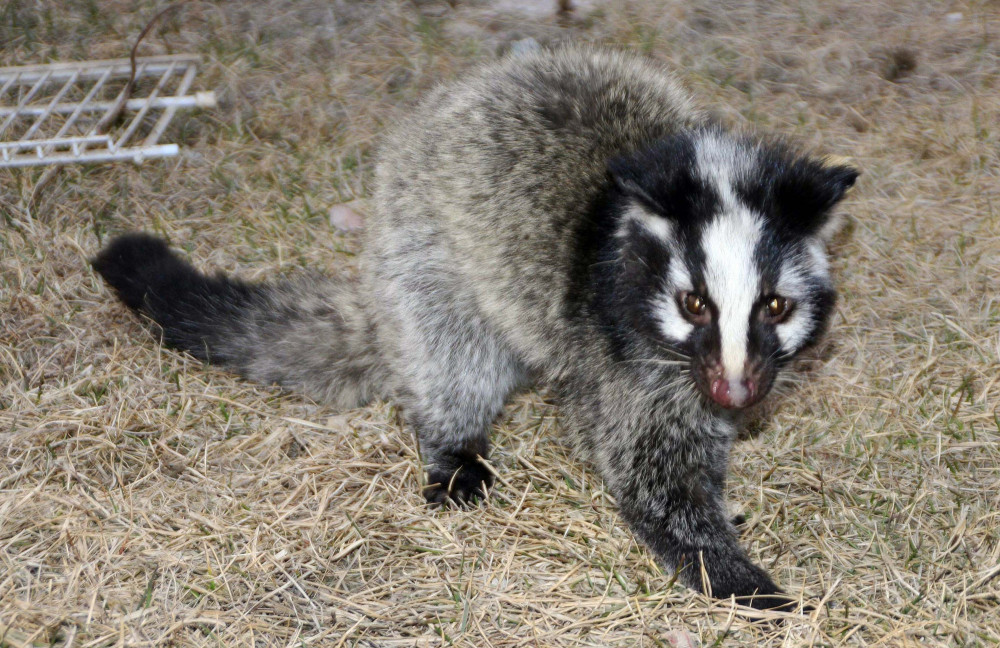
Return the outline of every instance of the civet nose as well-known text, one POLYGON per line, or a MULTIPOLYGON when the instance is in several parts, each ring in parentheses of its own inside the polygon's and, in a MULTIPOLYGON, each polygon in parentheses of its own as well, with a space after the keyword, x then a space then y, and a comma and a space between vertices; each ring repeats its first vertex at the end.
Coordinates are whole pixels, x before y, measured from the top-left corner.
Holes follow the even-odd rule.
POLYGON ((711 382, 710 394, 712 399, 721 406, 728 408, 733 407, 733 403, 731 398, 730 391, 729 381, 721 378, 717 378, 711 382))
POLYGON ((710 387, 710 395, 713 401, 725 408, 738 408, 754 401, 757 393, 757 385, 754 380, 746 379, 730 381, 724 378, 719 377, 712 380, 710 387))

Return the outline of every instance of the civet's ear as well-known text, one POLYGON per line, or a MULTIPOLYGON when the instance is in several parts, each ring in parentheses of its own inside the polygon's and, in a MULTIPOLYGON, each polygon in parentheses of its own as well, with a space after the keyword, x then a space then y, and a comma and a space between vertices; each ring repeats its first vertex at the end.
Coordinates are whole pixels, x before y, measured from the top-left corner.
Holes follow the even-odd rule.
POLYGON ((844 198, 847 192, 854 184, 859 175, 858 169, 841 158, 828 158, 821 160, 809 158, 798 158, 781 165, 771 186, 771 200, 779 218, 783 221, 783 225, 798 234, 818 236, 827 242, 839 228, 839 219, 833 218, 831 212, 833 207, 844 198))
POLYGON ((658 213, 662 212, 662 208, 654 197, 649 176, 633 156, 613 159, 609 164, 609 174, 622 193, 635 199, 645 207, 658 213))
POLYGON ((698 194, 699 183, 693 175, 695 154, 693 141, 689 134, 678 134, 659 141, 645 149, 613 159, 609 162, 608 171, 615 184, 625 195, 633 198, 657 215, 672 220, 683 219, 690 208, 689 202, 698 194))

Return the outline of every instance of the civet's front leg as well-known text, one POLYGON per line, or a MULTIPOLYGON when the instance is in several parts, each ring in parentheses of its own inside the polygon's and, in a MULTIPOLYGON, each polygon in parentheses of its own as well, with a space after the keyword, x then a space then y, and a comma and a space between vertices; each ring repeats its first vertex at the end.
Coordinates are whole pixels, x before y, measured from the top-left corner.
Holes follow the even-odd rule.
POLYGON ((654 551, 663 565, 677 574, 681 583, 717 598, 735 596, 738 603, 761 609, 794 608, 794 601, 785 596, 764 570, 752 562, 739 544, 737 534, 724 505, 722 490, 732 436, 727 424, 716 419, 697 402, 683 408, 674 400, 676 392, 650 398, 649 385, 631 384, 626 380, 563 384, 563 411, 569 425, 580 429, 594 453, 594 458, 617 500, 622 514, 637 537, 654 551))

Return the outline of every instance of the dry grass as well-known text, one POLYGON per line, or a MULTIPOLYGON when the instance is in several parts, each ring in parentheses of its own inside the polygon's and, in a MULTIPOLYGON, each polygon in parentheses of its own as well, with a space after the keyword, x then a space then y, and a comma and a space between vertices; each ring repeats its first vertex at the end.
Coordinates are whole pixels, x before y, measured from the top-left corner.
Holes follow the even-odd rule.
MULTIPOLYGON (((525 18, 509 0, 498 9, 464 2, 234 1, 192 4, 149 37, 143 52, 199 52, 207 62, 200 83, 221 93, 220 109, 180 119, 173 131, 185 153, 173 161, 67 169, 26 209, 39 170, 0 174, 0 645, 665 646, 685 629, 703 645, 993 646, 1000 642, 1000 180, 1000 7, 994 2, 727 1, 590 3, 572 19, 525 18), (865 172, 848 205, 854 225, 839 246, 842 299, 829 342, 814 356, 793 396, 780 398, 758 436, 737 446, 730 498, 750 514, 744 542, 787 588, 823 602, 816 614, 778 624, 751 624, 716 604, 672 584, 619 521, 601 483, 558 439, 555 410, 537 393, 517 399, 495 431, 503 483, 485 509, 430 513, 419 496, 415 445, 387 404, 343 414, 236 378, 159 347, 153 334, 116 304, 85 263, 110 233, 142 228, 159 231, 190 251, 196 262, 258 278, 309 266, 328 269, 349 264, 357 241, 336 235, 324 218, 328 206, 364 196, 373 141, 391 115, 434 83, 528 35, 544 42, 572 39, 621 44, 676 66, 700 97, 730 121, 782 132, 825 152, 851 156, 865 172)), ((9 64, 124 55, 156 2, 11 0, 0 8, 0 62, 9 64)))

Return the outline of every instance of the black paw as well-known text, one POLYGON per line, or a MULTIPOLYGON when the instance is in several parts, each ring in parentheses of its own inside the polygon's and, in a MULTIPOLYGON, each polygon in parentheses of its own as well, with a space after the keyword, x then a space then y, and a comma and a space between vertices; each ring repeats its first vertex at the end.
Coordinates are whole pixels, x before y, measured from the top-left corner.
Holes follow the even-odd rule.
POLYGON ((436 465, 428 469, 428 484, 424 488, 424 494, 428 503, 439 505, 454 505, 460 507, 465 507, 486 499, 494 481, 493 475, 481 461, 477 458, 458 462, 456 467, 448 470, 448 463, 440 467, 436 465))
POLYGON ((745 559, 733 560, 720 559, 710 564, 728 564, 728 570, 717 572, 711 582, 713 596, 723 600, 732 598, 739 605, 763 611, 796 612, 807 613, 813 610, 811 606, 800 604, 798 598, 787 594, 773 582, 764 570, 745 559))
POLYGON ((741 527, 745 525, 747 521, 746 515, 739 513, 733 516, 731 520, 732 524, 737 527, 741 527))

